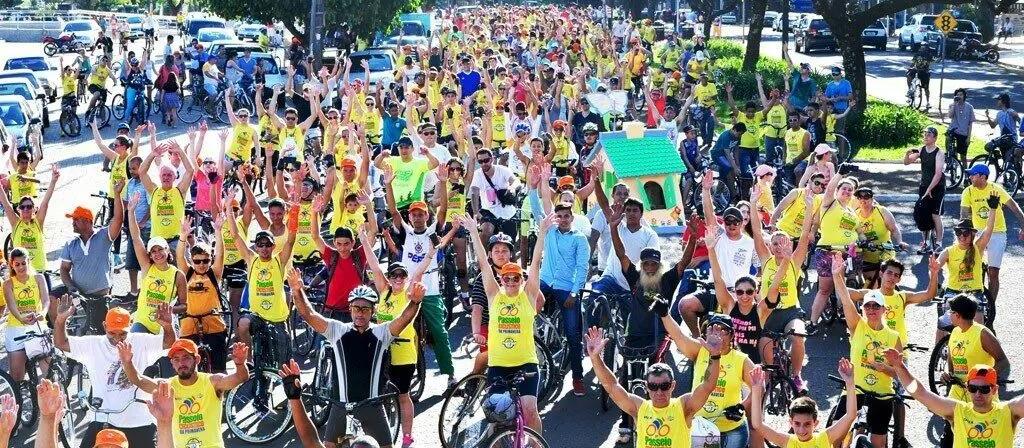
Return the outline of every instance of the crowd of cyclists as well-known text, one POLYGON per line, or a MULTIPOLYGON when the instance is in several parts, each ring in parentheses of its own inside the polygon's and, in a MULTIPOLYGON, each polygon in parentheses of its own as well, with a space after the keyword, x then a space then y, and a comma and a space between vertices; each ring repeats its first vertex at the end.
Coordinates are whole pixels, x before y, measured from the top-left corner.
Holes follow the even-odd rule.
MULTIPOLYGON (((114 77, 124 84, 125 110, 160 91, 164 125, 172 127, 185 93, 221 98, 228 126, 216 131, 204 120, 181 138, 158 140, 156 124, 128 113, 111 141, 101 137, 102 117, 86 114, 109 180, 102 211, 80 206, 68 213, 75 236, 48 260, 43 225, 61 171, 54 162, 45 193, 35 175, 42 156, 9 141, 12 169, 1 183, 0 203, 11 227, 5 258, 6 348, 9 371, 0 374, 0 441, 36 425, 36 446, 225 447, 222 420, 237 439, 266 444, 293 426, 303 446, 437 446, 433 434, 413 433, 414 403, 422 398, 428 347, 447 382, 438 429, 441 446, 544 446, 543 411, 561 395, 565 377, 574 396, 596 395, 620 408, 618 444, 683 447, 709 436, 723 447, 905 446, 903 401, 910 397, 947 422, 942 446, 1012 446, 1024 400, 999 400, 1012 369, 994 330, 1001 264, 1009 241, 1005 211, 1024 223, 1024 212, 983 164, 968 168, 952 245, 944 246, 942 207, 947 181, 936 129, 925 130, 923 147, 907 150, 904 162, 922 165, 918 225, 930 223, 919 251, 927 260, 927 289, 913 292, 898 285, 909 266, 900 261, 907 231, 857 178, 845 175, 841 130, 856 97, 839 67, 820 91, 807 64, 789 64, 791 75, 777 86, 757 73, 755 98, 735 98, 733 85, 718 85, 714 56, 700 36, 685 40, 642 19, 605 27, 594 10, 569 7, 505 7, 441 13, 437 40, 425 48, 401 47, 393 84, 351 78, 354 63, 341 54, 331 69, 316 70, 297 44, 284 86, 268 86, 249 52, 230 57, 224 69, 196 43, 178 51, 168 36, 163 66, 154 66, 152 49, 116 53, 106 37, 97 63, 84 53, 62 70, 67 101, 88 97, 88 111, 102 105, 114 77), (645 218, 647 198, 616 180, 601 137, 622 128, 623 118, 666 133, 681 158, 679 260, 645 218), (832 322, 845 321, 851 351, 836 366, 844 393, 820 431, 824 407, 811 399, 805 369, 832 369, 808 355, 806 339, 843 332, 832 322), (936 303, 935 345, 929 372, 909 372, 908 306, 936 303), (457 371, 451 358, 456 351, 474 352, 472 371, 457 371), (598 102, 626 99, 619 120, 598 102), (602 388, 593 391, 584 381, 585 357, 602 388), (127 295, 112 294, 122 271, 130 279, 127 295), (773 427, 765 414, 788 417, 788 427, 773 427), (76 435, 74 421, 84 410, 86 430, 76 435), (693 379, 676 394, 680 369, 693 379)), ((992 127, 1024 134, 1006 95, 992 127)), ((964 113, 967 92, 960 90, 949 117, 956 123, 964 113)))

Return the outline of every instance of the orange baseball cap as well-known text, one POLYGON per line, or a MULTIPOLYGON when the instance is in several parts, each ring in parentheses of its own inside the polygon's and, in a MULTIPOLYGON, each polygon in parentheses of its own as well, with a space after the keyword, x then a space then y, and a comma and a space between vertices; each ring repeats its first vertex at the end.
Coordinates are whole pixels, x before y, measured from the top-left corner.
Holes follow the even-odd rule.
POLYGON ((127 437, 122 431, 113 429, 104 429, 99 431, 95 437, 95 441, 94 448, 106 448, 110 447, 129 448, 129 443, 127 437))
POLYGON ((192 340, 186 339, 177 339, 172 345, 168 351, 168 357, 173 356, 177 352, 184 352, 193 355, 193 356, 198 355, 198 348, 196 344, 192 340))
POLYGON ((121 307, 116 307, 109 310, 106 314, 104 322, 107 331, 123 331, 132 325, 132 317, 128 310, 121 307))
POLYGON ((564 129, 567 124, 567 122, 563 120, 556 120, 552 125, 553 129, 559 130, 564 129))
POLYGON ((499 269, 499 276, 512 275, 518 275, 523 276, 524 272, 522 268, 518 263, 512 262, 508 262, 499 269))
POLYGON ((89 221, 93 221, 93 213, 90 209, 80 206, 75 208, 72 212, 65 216, 72 219, 84 219, 89 221))
POLYGON ((351 167, 355 168, 356 164, 355 160, 345 157, 341 162, 341 166, 344 167, 351 167))
POLYGON ((967 375, 967 382, 980 379, 991 385, 998 385, 997 374, 994 368, 984 364, 975 364, 969 371, 967 375))
POLYGON ((426 203, 422 201, 415 201, 410 204, 409 209, 410 211, 415 210, 421 210, 425 212, 429 211, 426 203))
POLYGON ((568 186, 575 186, 575 179, 571 176, 567 175, 559 178, 557 184, 558 189, 568 186))

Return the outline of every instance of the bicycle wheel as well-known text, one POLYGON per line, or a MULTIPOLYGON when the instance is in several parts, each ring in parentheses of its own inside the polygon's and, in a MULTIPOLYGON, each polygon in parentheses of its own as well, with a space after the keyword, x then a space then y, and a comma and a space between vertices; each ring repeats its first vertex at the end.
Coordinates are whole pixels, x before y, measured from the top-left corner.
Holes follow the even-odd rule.
POLYGON ((765 412, 771 414, 780 416, 788 414, 789 406, 795 394, 796 387, 793 383, 792 379, 784 376, 779 372, 772 372, 768 379, 768 383, 765 388, 765 395, 763 401, 763 407, 765 412))
POLYGON ((725 181, 721 179, 716 179, 712 188, 712 201, 717 212, 723 211, 732 204, 732 195, 725 181))
POLYGON ((424 353, 422 347, 417 351, 418 355, 414 373, 410 387, 409 395, 413 402, 419 402, 424 392, 427 373, 426 363, 424 353))
POLYGON ((929 387, 932 392, 941 396, 948 396, 950 386, 942 381, 943 373, 952 375, 949 363, 949 349, 948 345, 949 339, 949 335, 944 335, 935 345, 932 350, 929 361, 928 376, 929 387))
POLYGON ((856 154, 855 148, 849 140, 848 138, 841 134, 835 134, 836 140, 835 145, 837 161, 836 160, 836 165, 843 164, 852 161, 856 154))
POLYGON ((76 114, 69 110, 63 110, 59 119, 61 130, 66 136, 77 137, 81 132, 81 120, 76 114))
POLYGON ((37 394, 35 384, 26 378, 17 385, 20 391, 20 397, 24 399, 19 403, 20 407, 19 412, 19 418, 24 428, 29 428, 35 425, 39 415, 39 411, 37 405, 37 394))
POLYGON ((540 394, 538 397, 538 407, 543 408, 549 403, 553 402, 558 396, 562 389, 564 380, 564 376, 559 366, 553 358, 550 351, 546 345, 538 342, 536 344, 540 385, 540 394))
POLYGON ((973 166, 977 164, 982 164, 988 166, 989 170, 989 176, 988 180, 991 182, 997 182, 1002 170, 1000 169, 1001 163, 999 159, 990 154, 981 154, 972 159, 968 166, 973 166))
POLYGON ((316 335, 303 318, 299 315, 297 311, 293 310, 291 314, 292 321, 289 326, 294 347, 295 353, 311 353, 316 335))
POLYGON ((135 103, 133 106, 133 111, 131 115, 127 120, 131 124, 138 125, 147 124, 150 107, 150 100, 145 95, 138 95, 135 103))
POLYGON ((72 407, 71 392, 66 388, 70 380, 66 368, 62 362, 52 362, 47 373, 48 378, 52 381, 63 386, 65 391, 65 407, 66 411, 58 425, 58 439, 65 448, 70 448, 75 445, 75 429, 76 425, 75 418, 75 414, 72 407))
POLYGON ((126 99, 125 99, 124 95, 119 93, 114 96, 112 100, 110 108, 113 116, 118 120, 124 120, 125 118, 126 99))
POLYGON ((474 374, 466 377, 459 381, 445 399, 442 405, 438 423, 438 433, 441 444, 444 448, 451 448, 474 447, 484 441, 487 434, 488 424, 482 412, 482 404, 487 395, 488 385, 486 376, 481 374, 474 374))
POLYGON ((284 393, 282 378, 275 372, 265 370, 254 372, 245 382, 228 392, 224 401, 224 417, 231 431, 237 438, 250 443, 268 443, 280 436, 291 425, 291 411, 284 393))
POLYGON ((178 119, 182 122, 188 124, 193 124, 199 121, 203 117, 204 111, 203 107, 204 103, 197 95, 194 94, 187 97, 182 96, 182 102, 181 107, 178 108, 176 114, 178 119))
POLYGON ((330 407, 330 402, 322 398, 325 394, 331 397, 335 397, 334 388, 335 369, 333 353, 329 347, 321 351, 317 365, 314 371, 314 375, 309 387, 313 396, 305 400, 305 405, 310 415, 312 420, 316 426, 323 426, 328 419, 330 407))
POLYGON ((1011 197, 1015 196, 1018 192, 1020 188, 1020 175, 1015 169, 1007 169, 1000 175, 1000 182, 1011 197))
POLYGON ((384 413, 387 420, 389 430, 392 435, 392 445, 398 444, 399 438, 402 432, 401 427, 401 413, 397 395, 398 391, 396 386, 389 382, 384 389, 383 394, 392 394, 390 397, 383 399, 381 404, 383 407, 384 413))
MULTIPOLYGON (((15 402, 20 404, 25 402, 22 398, 21 390, 7 371, 0 370, 0 396, 5 395, 10 395, 14 398, 15 402)), ((21 423, 21 418, 19 418, 14 420, 14 426, 12 429, 12 438, 14 437, 21 423)))
POLYGON ((959 188, 964 178, 964 169, 959 159, 948 157, 945 160, 945 164, 944 171, 947 182, 947 188, 959 188))
POLYGON ((548 447, 549 445, 543 437, 535 432, 532 428, 524 427, 521 440, 518 436, 515 428, 506 429, 493 435, 483 446, 493 448, 543 447, 548 447))

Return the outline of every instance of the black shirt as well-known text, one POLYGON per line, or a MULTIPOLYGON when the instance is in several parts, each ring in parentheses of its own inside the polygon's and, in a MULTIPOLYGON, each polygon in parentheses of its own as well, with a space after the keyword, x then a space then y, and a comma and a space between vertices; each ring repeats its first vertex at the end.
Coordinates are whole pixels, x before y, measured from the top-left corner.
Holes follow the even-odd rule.
POLYGON ((753 363, 757 364, 761 363, 760 352, 757 347, 762 328, 760 320, 757 311, 757 306, 752 307, 749 313, 743 314, 738 304, 733 307, 730 315, 734 329, 734 333, 733 342, 734 346, 749 357, 753 363))
POLYGON ((825 129, 821 120, 820 119, 814 120, 808 119, 806 122, 806 129, 810 134, 811 146, 812 152, 815 147, 825 141, 825 129))
POLYGON ((681 275, 674 265, 662 275, 660 282, 660 291, 644 291, 640 284, 641 274, 634 265, 630 264, 629 268, 623 273, 632 293, 630 300, 625 332, 627 347, 640 348, 658 345, 664 335, 664 329, 659 316, 650 310, 653 299, 660 298, 671 299, 681 279, 681 275))
POLYGON ((603 121, 599 115, 590 111, 587 114, 577 113, 573 114, 571 121, 571 126, 572 130, 571 139, 574 144, 577 148, 581 148, 584 144, 583 127, 589 123, 593 123, 598 126, 599 133, 606 131, 603 121))

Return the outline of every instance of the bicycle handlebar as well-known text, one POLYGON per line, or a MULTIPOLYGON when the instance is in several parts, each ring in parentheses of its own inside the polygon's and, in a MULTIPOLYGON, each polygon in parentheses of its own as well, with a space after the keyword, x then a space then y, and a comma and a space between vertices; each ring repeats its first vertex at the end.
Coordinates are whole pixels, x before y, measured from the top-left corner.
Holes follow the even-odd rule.
MULTIPOLYGON (((885 400, 898 397, 904 401, 913 399, 911 396, 903 394, 895 394, 897 393, 890 394, 886 393, 884 394, 866 390, 859 386, 854 385, 859 394, 864 394, 873 398, 885 400)), ((837 383, 844 388, 846 383, 842 378, 834 375, 829 375, 828 379, 837 383)))

